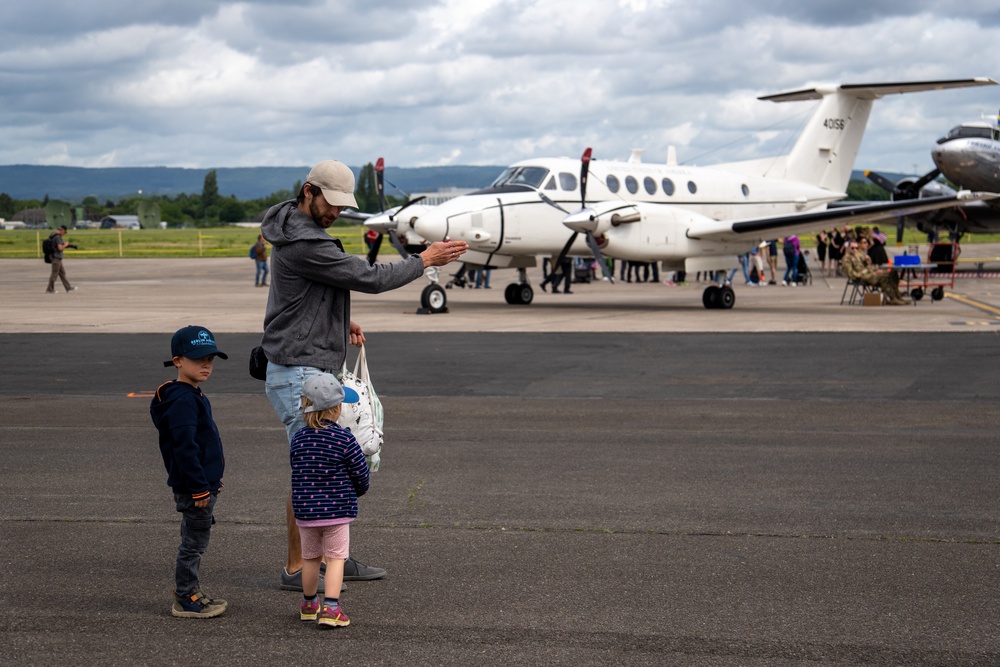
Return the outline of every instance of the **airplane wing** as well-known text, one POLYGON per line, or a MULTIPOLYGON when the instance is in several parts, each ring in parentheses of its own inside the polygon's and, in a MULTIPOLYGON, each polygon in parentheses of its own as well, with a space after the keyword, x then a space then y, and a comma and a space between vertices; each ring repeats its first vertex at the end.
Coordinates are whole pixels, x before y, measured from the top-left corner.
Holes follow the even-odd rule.
POLYGON ((964 191, 953 195, 903 201, 871 203, 852 206, 830 208, 822 211, 739 220, 725 220, 699 224, 688 229, 687 237, 704 240, 738 240, 743 238, 766 239, 807 233, 844 225, 864 225, 904 216, 908 216, 945 208, 960 206, 969 202, 1000 198, 1000 194, 964 191))

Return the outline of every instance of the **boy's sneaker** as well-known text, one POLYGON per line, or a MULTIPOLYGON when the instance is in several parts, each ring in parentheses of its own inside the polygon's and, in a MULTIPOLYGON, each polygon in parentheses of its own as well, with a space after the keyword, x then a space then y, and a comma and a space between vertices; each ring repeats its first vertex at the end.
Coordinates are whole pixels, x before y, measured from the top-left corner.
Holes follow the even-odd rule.
POLYGON ((311 601, 303 600, 300 607, 300 620, 305 621, 316 621, 320 610, 320 604, 317 600, 311 601))
POLYGON ((180 618, 210 618, 219 616, 226 611, 227 606, 224 601, 215 601, 208 598, 199 591, 197 591, 190 596, 185 598, 175 598, 172 608, 172 616, 180 618))
POLYGON ((198 587, 195 592, 196 595, 203 597, 205 601, 209 604, 220 605, 225 608, 227 607, 227 600, 215 599, 198 587))
POLYGON ((350 620, 340 605, 336 610, 324 605, 322 610, 318 615, 318 625, 323 626, 329 626, 333 627, 346 626, 350 624, 350 620))

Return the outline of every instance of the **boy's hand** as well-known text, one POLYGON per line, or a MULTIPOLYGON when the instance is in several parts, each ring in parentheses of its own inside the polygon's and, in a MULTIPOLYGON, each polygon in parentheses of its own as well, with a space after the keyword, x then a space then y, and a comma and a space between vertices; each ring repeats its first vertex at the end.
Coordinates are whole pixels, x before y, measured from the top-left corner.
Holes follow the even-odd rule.
POLYGON ((205 498, 198 500, 194 502, 195 507, 199 508, 203 508, 207 507, 209 503, 210 497, 205 497, 205 498))

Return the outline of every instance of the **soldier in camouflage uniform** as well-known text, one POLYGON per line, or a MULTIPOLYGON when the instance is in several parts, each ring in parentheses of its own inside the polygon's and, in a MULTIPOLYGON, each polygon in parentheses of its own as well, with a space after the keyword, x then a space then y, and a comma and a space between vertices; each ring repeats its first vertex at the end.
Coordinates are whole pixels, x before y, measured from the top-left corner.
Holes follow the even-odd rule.
POLYGON ((897 274, 890 270, 881 270, 874 268, 869 257, 865 253, 859 252, 857 241, 851 241, 848 248, 848 252, 841 262, 841 269, 850 280, 858 281, 875 287, 884 295, 890 305, 903 305, 907 303, 900 292, 898 286, 899 278, 897 274))

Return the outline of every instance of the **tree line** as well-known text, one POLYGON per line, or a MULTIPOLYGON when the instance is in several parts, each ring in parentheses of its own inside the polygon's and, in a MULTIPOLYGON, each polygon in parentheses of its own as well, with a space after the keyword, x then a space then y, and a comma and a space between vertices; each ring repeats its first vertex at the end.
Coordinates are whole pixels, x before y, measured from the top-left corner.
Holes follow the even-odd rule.
MULTIPOLYGON (((116 201, 106 200, 103 204, 92 195, 71 206, 75 222, 91 221, 96 222, 113 215, 137 215, 140 203, 152 201, 159 207, 161 219, 172 227, 211 227, 234 222, 259 221, 270 207, 283 201, 295 198, 302 186, 302 181, 297 181, 291 189, 280 189, 262 198, 243 200, 220 194, 216 170, 210 170, 204 177, 202 193, 181 194, 176 196, 158 195, 147 196, 137 195, 122 198, 116 201)), ((30 224, 45 222, 44 208, 51 202, 47 194, 43 199, 15 200, 8 193, 0 193, 0 218, 23 221, 30 224)), ((380 212, 374 167, 371 162, 363 167, 357 180, 355 195, 361 211, 371 213, 380 212)), ((399 205, 406 200, 387 196, 387 207, 399 205)))
MULTIPOLYGON (((151 201, 158 205, 161 217, 169 226, 210 227, 222 224, 247 221, 259 221, 271 206, 295 197, 301 188, 303 182, 297 181, 291 189, 281 189, 261 198, 245 200, 220 195, 216 171, 211 169, 204 178, 202 193, 198 194, 181 194, 176 196, 156 195, 145 197, 140 195, 121 198, 117 201, 106 200, 102 205, 94 195, 84 198, 79 206, 73 206, 74 221, 99 221, 108 216, 121 215, 137 215, 140 202, 151 201)), ((9 220, 22 220, 30 224, 45 221, 44 208, 49 202, 48 195, 43 199, 14 200, 8 193, 0 193, 0 217, 9 220)), ((361 212, 375 213, 380 211, 374 166, 369 162, 362 168, 357 181, 355 195, 361 212)), ((847 189, 848 201, 866 201, 887 200, 890 193, 868 181, 852 180, 847 189)), ((386 196, 386 208, 404 203, 406 199, 386 196)))

